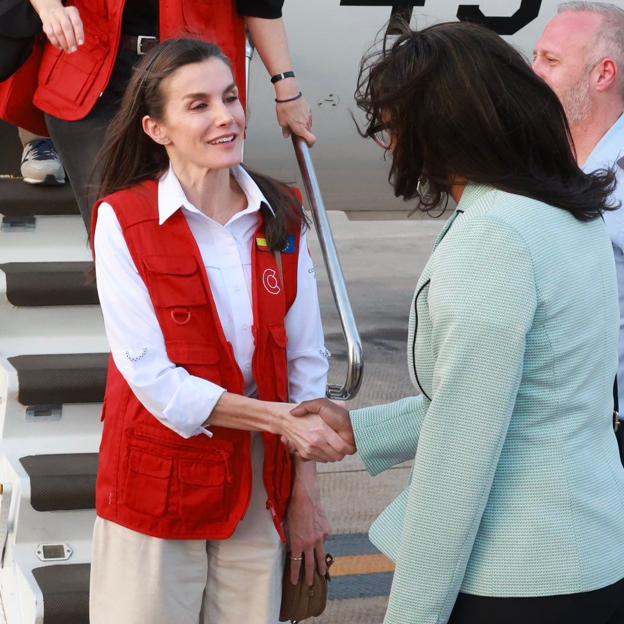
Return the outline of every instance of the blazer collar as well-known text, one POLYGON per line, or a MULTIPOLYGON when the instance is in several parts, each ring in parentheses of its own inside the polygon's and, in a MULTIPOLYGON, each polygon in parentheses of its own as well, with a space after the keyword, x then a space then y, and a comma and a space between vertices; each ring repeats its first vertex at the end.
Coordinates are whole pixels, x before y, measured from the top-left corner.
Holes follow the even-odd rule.
POLYGON ((466 186, 454 213, 448 220, 437 237, 434 244, 434 249, 436 248, 450 229, 457 218, 462 217, 462 219, 470 218, 487 213, 491 206, 494 194, 497 190, 485 185, 469 183, 466 186))

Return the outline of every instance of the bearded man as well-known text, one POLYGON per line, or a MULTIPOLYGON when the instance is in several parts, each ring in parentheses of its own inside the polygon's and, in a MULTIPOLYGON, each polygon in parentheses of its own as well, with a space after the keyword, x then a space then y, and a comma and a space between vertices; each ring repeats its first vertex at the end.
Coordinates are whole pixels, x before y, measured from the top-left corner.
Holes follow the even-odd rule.
MULTIPOLYGON (((610 3, 576 1, 559 4, 557 16, 549 22, 535 48, 533 69, 555 91, 562 103, 568 119, 578 164, 587 173, 600 169, 614 168, 617 180, 612 203, 624 205, 624 90, 624 10, 610 3)), ((624 406, 624 208, 603 214, 612 241, 617 271, 620 306, 619 370, 618 375, 619 404, 624 406)))

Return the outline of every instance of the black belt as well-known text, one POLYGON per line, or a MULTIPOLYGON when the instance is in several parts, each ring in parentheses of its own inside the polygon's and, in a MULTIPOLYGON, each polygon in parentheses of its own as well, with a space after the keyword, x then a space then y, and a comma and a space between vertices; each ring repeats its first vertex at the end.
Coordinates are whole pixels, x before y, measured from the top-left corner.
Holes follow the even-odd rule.
POLYGON ((152 36, 145 36, 141 35, 137 36, 131 35, 123 35, 121 41, 121 49, 132 51, 138 55, 145 55, 153 47, 159 43, 158 37, 152 36))

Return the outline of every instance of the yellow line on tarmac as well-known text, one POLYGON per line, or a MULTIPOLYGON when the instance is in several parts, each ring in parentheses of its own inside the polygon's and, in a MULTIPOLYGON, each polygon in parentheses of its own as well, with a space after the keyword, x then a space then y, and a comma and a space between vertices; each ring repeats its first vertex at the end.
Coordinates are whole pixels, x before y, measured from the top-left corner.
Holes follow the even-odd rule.
POLYGON ((332 577, 352 575, 370 574, 388 572, 394 572, 394 563, 392 562, 382 554, 373 554, 369 555, 347 556, 336 557, 330 571, 332 577))

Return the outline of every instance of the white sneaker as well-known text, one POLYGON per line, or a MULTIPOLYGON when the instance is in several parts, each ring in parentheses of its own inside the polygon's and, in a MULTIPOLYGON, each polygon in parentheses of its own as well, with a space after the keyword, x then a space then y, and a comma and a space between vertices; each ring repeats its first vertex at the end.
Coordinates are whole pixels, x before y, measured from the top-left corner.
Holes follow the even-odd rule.
POLYGON ((51 139, 40 138, 29 142, 24 146, 21 165, 21 172, 24 182, 31 184, 54 185, 61 185, 65 183, 65 172, 51 139))

